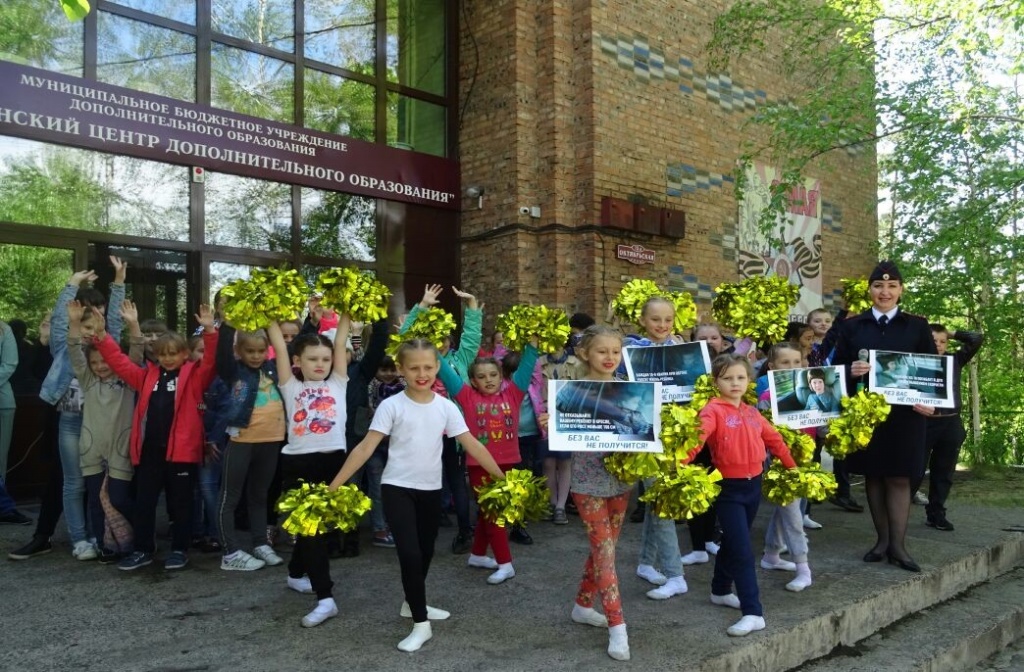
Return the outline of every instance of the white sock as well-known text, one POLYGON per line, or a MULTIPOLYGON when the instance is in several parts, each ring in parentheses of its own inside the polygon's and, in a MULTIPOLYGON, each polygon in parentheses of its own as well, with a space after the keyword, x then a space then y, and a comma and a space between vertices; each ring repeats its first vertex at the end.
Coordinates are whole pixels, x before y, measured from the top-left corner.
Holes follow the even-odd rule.
MULTIPOLYGON (((432 621, 437 620, 445 620, 449 618, 451 614, 445 610, 433 607, 428 605, 426 608, 427 612, 427 618, 432 621)), ((406 618, 411 618, 413 617, 409 603, 404 601, 400 609, 400 616, 406 618)))
POLYGON ((309 578, 304 576, 299 578, 294 578, 289 576, 287 579, 287 587, 300 593, 309 594, 313 592, 313 590, 309 578))
POLYGON ((590 625, 596 627, 608 627, 607 618, 592 608, 582 606, 575 603, 571 615, 571 619, 575 622, 590 625))
POLYGON ((397 649, 407 652, 413 652, 419 650, 423 644, 432 638, 432 629, 429 620, 421 623, 415 623, 410 634, 397 645, 397 649))
POLYGON ((486 556, 475 555, 471 553, 466 564, 471 567, 489 569, 497 569, 498 563, 493 558, 486 556))
POLYGON ((727 629, 727 634, 731 636, 744 636, 754 631, 763 630, 766 626, 763 616, 745 615, 732 626, 727 629))
POLYGON ((636 571, 637 576, 657 586, 661 586, 665 584, 667 579, 663 574, 655 569, 652 565, 639 564, 636 571))
POLYGON ((717 555, 720 549, 720 545, 713 542, 705 542, 705 550, 711 555, 717 555))
POLYGON ((647 592, 647 596, 651 599, 661 600, 670 598, 676 595, 685 594, 688 590, 687 584, 683 576, 679 576, 668 579, 665 585, 647 592))
POLYGON ((812 585, 812 577, 808 562, 802 563, 796 563, 796 577, 785 585, 786 589, 795 592, 799 592, 812 585))
POLYGON ((515 576, 515 571, 511 563, 503 563, 499 565, 497 570, 488 577, 487 582, 492 585, 497 585, 515 576))
POLYGON ((681 561, 683 565, 688 565, 708 563, 710 559, 708 551, 699 551, 695 550, 685 555, 681 556, 681 561))
POLYGON ((609 636, 608 655, 614 659, 623 661, 630 660, 630 655, 628 641, 628 637, 625 623, 609 627, 609 636))
POLYGON ((305 627, 314 627, 337 615, 338 611, 336 603, 333 598, 326 598, 318 601, 317 607, 302 619, 302 625, 305 627))
POLYGON ((716 605, 739 609, 741 606, 738 596, 732 593, 725 595, 719 595, 711 594, 711 602, 716 605))

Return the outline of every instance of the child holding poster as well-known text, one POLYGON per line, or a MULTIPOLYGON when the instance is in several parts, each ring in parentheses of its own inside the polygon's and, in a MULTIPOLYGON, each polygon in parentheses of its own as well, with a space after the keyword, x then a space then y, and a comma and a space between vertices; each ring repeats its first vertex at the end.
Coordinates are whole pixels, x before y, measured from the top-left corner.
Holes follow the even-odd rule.
MULTIPOLYGON (((641 537, 641 548, 636 574, 657 587, 647 592, 649 599, 662 600, 686 593, 688 589, 683 570, 675 521, 657 516, 649 507, 645 507, 641 537), (656 568, 655 563, 660 567, 661 571, 656 568)), ((649 338, 626 337, 625 346, 655 347, 676 344, 673 334, 675 318, 675 308, 670 300, 660 297, 652 297, 642 306, 639 324, 649 338)), ((643 481, 644 487, 650 487, 654 478, 643 481)))
POLYGON ((796 466, 780 434, 755 408, 742 401, 753 375, 752 367, 744 356, 727 354, 718 356, 712 364, 712 378, 720 396, 711 399, 699 414, 705 443, 691 451, 687 461, 692 461, 705 446, 709 447, 712 463, 722 474, 721 491, 716 501, 718 517, 723 529, 723 542, 715 563, 711 595, 711 603, 742 610, 742 618, 726 630, 729 636, 742 636, 765 628, 750 539, 750 530, 761 500, 762 478, 767 449, 789 469, 796 466), (736 594, 730 592, 735 582, 736 594))
MULTIPOLYGON (((571 492, 588 535, 590 550, 571 616, 573 621, 598 627, 607 627, 609 631, 608 655, 617 660, 629 660, 630 655, 615 566, 615 547, 628 506, 630 485, 618 480, 604 468, 604 452, 574 452, 572 456, 571 492), (601 614, 592 607, 598 594, 606 615, 601 614)), ((576 354, 582 363, 583 373, 581 380, 612 381, 622 360, 622 336, 616 329, 595 325, 587 328, 576 348, 576 354)))

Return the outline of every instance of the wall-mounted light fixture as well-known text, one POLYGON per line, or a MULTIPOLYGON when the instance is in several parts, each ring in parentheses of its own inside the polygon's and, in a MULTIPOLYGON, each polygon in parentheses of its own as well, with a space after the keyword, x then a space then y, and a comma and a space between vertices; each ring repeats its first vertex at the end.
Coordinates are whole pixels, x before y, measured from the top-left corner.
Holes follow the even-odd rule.
POLYGON ((467 196, 471 198, 477 198, 478 205, 478 209, 482 209, 483 205, 483 197, 485 193, 485 188, 477 185, 472 185, 467 187, 465 191, 467 196))

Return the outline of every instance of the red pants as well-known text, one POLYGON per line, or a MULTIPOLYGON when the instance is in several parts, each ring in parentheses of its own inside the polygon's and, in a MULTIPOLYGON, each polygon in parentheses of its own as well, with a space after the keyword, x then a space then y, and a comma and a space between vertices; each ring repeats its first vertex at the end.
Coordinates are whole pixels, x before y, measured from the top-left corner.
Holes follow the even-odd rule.
MULTIPOLYGON (((493 549, 495 560, 500 564, 512 563, 512 558, 506 528, 498 525, 489 519, 481 512, 478 518, 471 553, 480 556, 486 555, 488 546, 493 549)), ((475 489, 491 477, 481 466, 468 465, 470 485, 475 497, 475 489)))
POLYGON ((593 608, 595 593, 599 593, 609 627, 623 624, 624 620, 615 566, 615 545, 619 536, 629 500, 629 492, 609 498, 584 495, 573 492, 572 495, 588 535, 590 550, 585 566, 576 601, 582 607, 593 608))

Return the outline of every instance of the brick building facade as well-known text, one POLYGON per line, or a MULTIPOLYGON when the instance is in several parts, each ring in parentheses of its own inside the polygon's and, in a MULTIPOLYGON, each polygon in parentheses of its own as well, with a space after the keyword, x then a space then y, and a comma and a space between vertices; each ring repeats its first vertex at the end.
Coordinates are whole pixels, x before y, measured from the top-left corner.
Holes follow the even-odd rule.
MULTIPOLYGON (((738 280, 739 206, 733 188, 735 165, 750 131, 743 124, 757 106, 792 96, 800 83, 785 80, 770 60, 747 58, 729 72, 709 72, 704 51, 714 19, 728 5, 720 0, 702 3, 658 0, 470 0, 460 13, 460 157, 463 187, 482 187, 483 199, 465 198, 461 222, 461 279, 496 310, 511 303, 539 301, 600 316, 623 283, 633 277, 649 278, 665 288, 690 290, 703 314, 709 313, 712 289, 720 282, 738 280), (677 238, 613 228, 602 215, 602 201, 606 196, 685 213, 685 237, 677 238), (656 253, 654 265, 636 265, 616 258, 616 246, 639 244, 656 253), (540 215, 522 214, 521 208, 540 208, 540 215)), ((877 235, 875 151, 834 152, 809 170, 821 183, 821 302, 831 307, 839 296, 840 278, 864 273, 877 235)))

